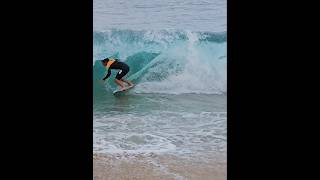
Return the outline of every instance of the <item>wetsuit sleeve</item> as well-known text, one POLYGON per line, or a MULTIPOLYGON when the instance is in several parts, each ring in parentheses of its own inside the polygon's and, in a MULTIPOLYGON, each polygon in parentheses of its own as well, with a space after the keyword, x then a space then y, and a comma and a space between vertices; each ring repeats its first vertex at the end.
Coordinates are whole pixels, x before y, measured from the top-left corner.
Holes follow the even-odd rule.
POLYGON ((102 79, 105 80, 111 75, 111 71, 109 67, 107 75, 102 79))

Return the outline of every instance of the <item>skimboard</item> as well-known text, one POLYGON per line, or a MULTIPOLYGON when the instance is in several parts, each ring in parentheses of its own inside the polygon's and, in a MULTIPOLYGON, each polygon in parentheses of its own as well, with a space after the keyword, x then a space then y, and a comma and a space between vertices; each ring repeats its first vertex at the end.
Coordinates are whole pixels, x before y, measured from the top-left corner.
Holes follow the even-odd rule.
POLYGON ((127 87, 123 90, 122 91, 118 89, 114 91, 113 92, 114 95, 117 95, 122 94, 133 88, 135 85, 127 87))

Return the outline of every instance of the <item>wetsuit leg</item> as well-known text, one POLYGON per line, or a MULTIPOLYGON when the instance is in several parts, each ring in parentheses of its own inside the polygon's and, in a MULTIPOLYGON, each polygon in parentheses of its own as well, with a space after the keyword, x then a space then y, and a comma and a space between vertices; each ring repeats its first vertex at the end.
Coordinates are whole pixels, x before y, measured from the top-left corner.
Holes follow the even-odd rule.
POLYGON ((121 63, 121 67, 119 71, 116 76, 116 79, 121 80, 129 71, 129 66, 124 63, 121 63))

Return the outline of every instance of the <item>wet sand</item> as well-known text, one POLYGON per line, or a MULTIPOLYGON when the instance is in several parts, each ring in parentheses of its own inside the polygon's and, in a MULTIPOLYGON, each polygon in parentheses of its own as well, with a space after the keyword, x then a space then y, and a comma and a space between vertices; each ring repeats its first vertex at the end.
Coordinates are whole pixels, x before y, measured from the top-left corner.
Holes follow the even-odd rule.
POLYGON ((111 155, 105 154, 93 154, 93 179, 96 180, 227 180, 226 166, 226 162, 216 162, 213 160, 209 160, 206 162, 199 160, 185 159, 170 155, 158 155, 151 153, 147 154, 134 155, 126 154, 111 155))

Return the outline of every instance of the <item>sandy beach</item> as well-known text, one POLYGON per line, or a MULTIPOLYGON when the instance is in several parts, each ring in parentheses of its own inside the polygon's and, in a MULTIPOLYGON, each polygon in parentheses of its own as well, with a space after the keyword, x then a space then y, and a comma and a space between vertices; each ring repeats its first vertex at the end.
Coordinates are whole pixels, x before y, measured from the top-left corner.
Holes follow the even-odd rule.
POLYGON ((152 153, 146 154, 137 154, 133 155, 127 154, 115 154, 111 155, 105 154, 95 154, 93 156, 93 179, 96 180, 227 180, 226 166, 226 162, 217 162, 210 160, 206 162, 195 160, 180 158, 170 155, 157 155, 152 153))

